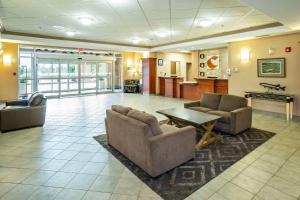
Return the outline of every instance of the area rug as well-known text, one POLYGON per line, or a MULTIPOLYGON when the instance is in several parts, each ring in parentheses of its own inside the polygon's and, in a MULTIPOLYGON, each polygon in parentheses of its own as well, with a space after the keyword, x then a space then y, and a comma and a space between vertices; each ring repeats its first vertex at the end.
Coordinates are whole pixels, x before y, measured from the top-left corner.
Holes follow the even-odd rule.
MULTIPOLYGON (((154 191, 164 199, 167 200, 181 200, 187 197, 239 160, 272 137, 274 133, 252 128, 236 136, 220 133, 222 139, 218 142, 211 144, 200 150, 196 150, 196 157, 188 162, 174 169, 155 178, 153 178, 115 149, 107 144, 107 139, 106 135, 100 135, 93 138, 97 141, 121 162, 132 172, 154 191)), ((197 134, 197 141, 199 140, 200 134, 197 134)))

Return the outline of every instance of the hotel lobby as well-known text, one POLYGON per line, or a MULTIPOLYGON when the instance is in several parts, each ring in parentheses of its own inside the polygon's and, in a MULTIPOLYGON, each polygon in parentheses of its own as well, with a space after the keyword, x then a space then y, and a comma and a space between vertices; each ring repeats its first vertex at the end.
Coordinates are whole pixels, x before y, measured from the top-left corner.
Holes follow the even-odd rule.
POLYGON ((300 18, 299 14, 300 2, 293 0, 282 1, 236 0, 71 0, 0 0, 0 200, 50 199, 57 200, 157 200, 296 200, 300 199, 300 93, 299 86, 300 18))

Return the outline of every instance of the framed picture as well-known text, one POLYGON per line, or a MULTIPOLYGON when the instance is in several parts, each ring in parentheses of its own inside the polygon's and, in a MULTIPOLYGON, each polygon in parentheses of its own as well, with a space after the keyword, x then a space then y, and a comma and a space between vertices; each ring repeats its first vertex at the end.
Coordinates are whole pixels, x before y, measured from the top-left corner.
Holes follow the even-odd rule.
POLYGON ((158 59, 158 64, 159 66, 163 66, 163 59, 158 59))
POLYGON ((205 63, 200 63, 200 67, 203 68, 205 67, 205 63))
POLYGON ((210 70, 216 70, 220 68, 220 56, 218 55, 211 55, 213 56, 209 56, 207 60, 207 69, 210 70))
POLYGON ((200 72, 200 77, 205 77, 205 72, 200 72))
POLYGON ((285 58, 268 58, 266 59, 258 59, 257 62, 257 71, 258 77, 265 77, 282 78, 286 77, 285 58))
POLYGON ((200 59, 204 59, 205 58, 205 54, 201 54, 199 55, 200 59))

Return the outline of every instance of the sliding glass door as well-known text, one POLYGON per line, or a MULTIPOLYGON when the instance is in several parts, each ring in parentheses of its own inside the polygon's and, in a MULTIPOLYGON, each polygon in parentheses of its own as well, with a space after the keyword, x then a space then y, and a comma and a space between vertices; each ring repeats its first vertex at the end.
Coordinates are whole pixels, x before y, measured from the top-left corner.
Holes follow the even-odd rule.
POLYGON ((80 64, 77 62, 70 60, 60 60, 60 95, 63 96, 70 95, 74 95, 79 94, 80 83, 79 78, 79 68, 80 64))
POLYGON ((38 59, 37 62, 37 90, 43 93, 47 96, 53 96, 57 97, 60 96, 60 67, 59 60, 49 59, 38 59))

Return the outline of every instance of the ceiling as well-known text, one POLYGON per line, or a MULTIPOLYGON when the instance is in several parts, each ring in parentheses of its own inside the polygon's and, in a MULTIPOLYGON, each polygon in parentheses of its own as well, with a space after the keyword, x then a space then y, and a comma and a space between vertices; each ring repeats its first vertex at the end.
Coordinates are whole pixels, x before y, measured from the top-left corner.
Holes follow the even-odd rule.
POLYGON ((182 41, 206 36, 214 34, 247 28, 276 22, 276 20, 249 6, 238 0, 0 0, 0 18, 6 31, 61 37, 67 37, 95 41, 109 42, 149 47, 163 45, 174 42, 182 41), (82 24, 77 20, 81 17, 89 17, 93 19, 92 24, 88 26, 82 24), (209 20, 213 23, 208 27, 197 27, 196 24, 199 20, 209 20), (155 33, 164 31, 171 33, 165 37, 160 37, 155 33), (76 33, 73 37, 66 36, 66 31, 72 31, 76 33), (134 39, 140 43, 132 44, 134 39), (61 25, 64 29, 56 27, 61 25))

